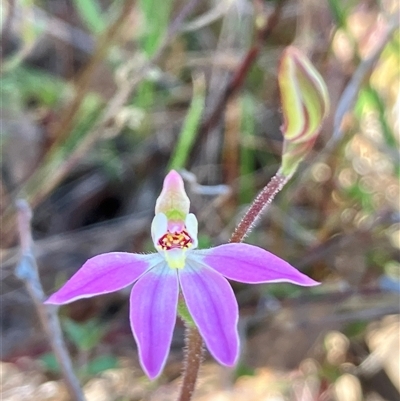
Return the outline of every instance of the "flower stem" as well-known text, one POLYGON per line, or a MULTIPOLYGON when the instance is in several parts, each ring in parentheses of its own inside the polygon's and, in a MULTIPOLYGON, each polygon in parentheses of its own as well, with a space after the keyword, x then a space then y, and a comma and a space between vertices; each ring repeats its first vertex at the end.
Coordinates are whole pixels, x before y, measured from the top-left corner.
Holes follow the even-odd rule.
MULTIPOLYGON (((285 176, 279 171, 264 188, 256 198, 236 228, 229 242, 242 242, 251 230, 260 216, 267 206, 271 203, 275 196, 283 187, 289 181, 290 177, 285 176)), ((187 324, 186 335, 185 335, 187 346, 185 355, 183 379, 180 396, 178 401, 190 401, 194 390, 202 358, 203 348, 203 343, 202 338, 197 328, 193 325, 187 324)), ((181 315, 184 321, 184 315, 181 315)))
POLYGON ((238 243, 243 241, 244 239, 250 232, 265 209, 273 200, 277 193, 281 191, 285 184, 289 181, 290 177, 284 176, 279 171, 263 189, 255 199, 238 225, 231 237, 229 242, 238 243))
POLYGON ((203 351, 203 343, 202 338, 196 326, 187 326, 185 335, 187 346, 185 354, 184 367, 183 380, 181 388, 181 392, 178 401, 190 401, 195 388, 197 378, 199 369, 201 364, 203 351))

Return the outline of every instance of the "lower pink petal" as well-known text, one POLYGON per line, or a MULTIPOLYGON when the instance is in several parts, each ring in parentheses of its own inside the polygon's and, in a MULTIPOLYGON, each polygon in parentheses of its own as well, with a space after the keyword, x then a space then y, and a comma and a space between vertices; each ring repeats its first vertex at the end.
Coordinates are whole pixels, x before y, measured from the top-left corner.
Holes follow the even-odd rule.
POLYGON ((207 267, 201 265, 193 261, 187 261, 185 268, 179 271, 179 277, 182 291, 189 311, 201 334, 208 349, 215 359, 222 364, 230 366, 234 365, 237 359, 239 350, 239 341, 237 329, 238 315, 238 306, 232 288, 225 278, 218 273, 207 267))
POLYGON ((240 243, 231 243, 204 250, 192 251, 190 257, 195 257, 221 274, 229 279, 245 283, 289 282, 295 284, 305 286, 314 286, 319 284, 319 283, 300 272, 284 260, 273 254, 259 247, 247 244, 240 243))
POLYGON ((121 252, 112 252, 98 255, 90 259, 56 292, 44 303, 49 304, 66 304, 82 298, 86 298, 119 290, 131 284, 136 280, 148 269, 158 263, 161 258, 158 254, 143 255, 121 252))
POLYGON ((177 274, 175 269, 172 269, 164 262, 141 277, 132 289, 130 301, 130 320, 133 333, 138 346, 139 358, 142 366, 147 375, 152 379, 158 376, 162 370, 166 362, 173 334, 175 324, 179 289, 177 274))

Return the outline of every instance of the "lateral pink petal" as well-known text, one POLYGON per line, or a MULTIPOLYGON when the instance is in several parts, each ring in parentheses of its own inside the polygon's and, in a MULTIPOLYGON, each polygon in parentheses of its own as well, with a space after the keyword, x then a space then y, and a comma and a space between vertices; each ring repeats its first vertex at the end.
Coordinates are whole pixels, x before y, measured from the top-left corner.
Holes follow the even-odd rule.
POLYGON ((239 339, 237 330, 238 314, 238 306, 232 288, 225 278, 215 271, 192 260, 187 260, 186 267, 178 272, 182 291, 189 311, 200 332, 207 347, 210 352, 217 361, 224 365, 230 366, 234 365, 237 359, 239 351, 239 339))
POLYGON ((179 289, 177 274, 175 269, 172 269, 164 262, 141 277, 132 289, 130 301, 130 318, 132 331, 138 346, 140 364, 150 379, 153 379, 159 375, 163 368, 166 362, 173 334, 176 318, 179 289))
POLYGON ((112 252, 98 255, 90 259, 56 292, 44 303, 49 304, 66 304, 82 298, 86 298, 119 290, 131 284, 135 281, 148 269, 157 264, 161 257, 157 254, 143 255, 121 252, 112 252))
POLYGON ((197 251, 193 251, 204 263, 229 279, 240 282, 247 283, 258 283, 287 282, 303 286, 314 286, 320 284, 302 273, 285 261, 277 256, 259 247, 247 244, 230 243, 205 250, 197 251))

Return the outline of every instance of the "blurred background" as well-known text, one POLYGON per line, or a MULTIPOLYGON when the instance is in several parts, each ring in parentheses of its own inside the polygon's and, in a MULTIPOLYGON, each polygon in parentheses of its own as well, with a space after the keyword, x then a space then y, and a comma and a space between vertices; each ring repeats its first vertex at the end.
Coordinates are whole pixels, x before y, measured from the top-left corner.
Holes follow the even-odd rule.
MULTIPOLYGON (((69 396, 27 290, 14 273, 20 255, 15 216, 15 199, 26 198, 33 210, 34 249, 42 282, 47 295, 62 285, 91 255, 111 251, 151 252, 150 224, 164 176, 172 166, 183 172, 192 210, 199 218, 202 248, 226 242, 252 199, 278 170, 282 143, 277 68, 282 49, 290 43, 300 47, 311 59, 327 83, 332 107, 313 151, 246 241, 275 253, 323 284, 315 288, 301 288, 287 284, 246 286, 232 282, 240 307, 241 359, 236 369, 221 368, 206 354, 194 400, 396 401, 400 396, 399 292, 400 278, 399 150, 400 68, 399 6, 397 0, 253 0, 136 0, 3 0, 1 34, 1 284, 0 307, 1 397, 2 401, 42 400, 67 401, 69 396)), ((157 382, 150 382, 139 367, 135 344, 128 324, 128 289, 109 295, 80 301, 60 309, 60 318, 76 371, 89 401, 174 400, 178 391, 181 368, 184 326, 178 321, 167 367, 157 382)))

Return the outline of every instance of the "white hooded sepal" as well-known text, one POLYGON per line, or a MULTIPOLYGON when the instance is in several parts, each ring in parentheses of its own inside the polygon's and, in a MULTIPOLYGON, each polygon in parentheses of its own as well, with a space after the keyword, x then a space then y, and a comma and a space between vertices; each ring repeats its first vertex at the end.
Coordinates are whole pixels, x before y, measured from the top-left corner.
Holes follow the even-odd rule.
POLYGON ((186 229, 188 233, 192 240, 192 244, 190 248, 190 249, 194 249, 197 248, 198 244, 198 221, 196 217, 193 213, 189 213, 186 217, 185 222, 186 229))
POLYGON ((154 245, 157 250, 158 248, 158 243, 160 239, 161 238, 167 233, 168 225, 168 221, 167 216, 163 213, 157 213, 153 219, 151 225, 151 234, 154 245))

